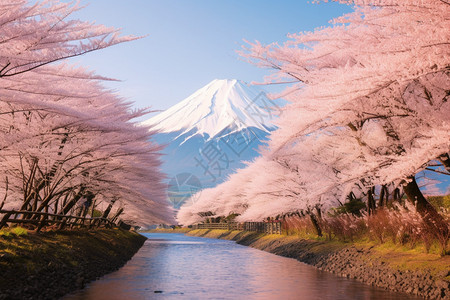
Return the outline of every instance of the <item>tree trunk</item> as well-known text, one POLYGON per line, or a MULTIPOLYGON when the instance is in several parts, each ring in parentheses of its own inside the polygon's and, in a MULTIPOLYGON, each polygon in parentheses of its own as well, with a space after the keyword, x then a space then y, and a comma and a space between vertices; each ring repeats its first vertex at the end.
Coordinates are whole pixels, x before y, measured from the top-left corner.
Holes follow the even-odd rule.
POLYGON ((319 219, 322 219, 322 213, 320 208, 319 205, 316 205, 316 209, 317 215, 319 219))
POLYGON ((444 166, 446 170, 450 172, 450 155, 447 153, 445 153, 441 155, 438 158, 438 159, 444 166))
POLYGON ((5 179, 5 183, 6 187, 5 188, 5 192, 3 200, 1 204, 0 205, 0 210, 2 209, 4 205, 8 195, 9 186, 8 188, 9 183, 8 180, 8 176, 6 176, 5 179))
POLYGON ((78 193, 68 202, 66 204, 63 208, 62 210, 62 214, 67 214, 74 205, 82 198, 85 188, 86 187, 81 187, 78 193))
POLYGON ((77 217, 82 217, 83 213, 85 209, 84 205, 83 205, 79 207, 78 208, 78 212, 76 214, 77 217))
MULTIPOLYGON (((124 209, 123 208, 119 208, 115 215, 114 216, 111 220, 112 223, 115 223, 118 218, 122 213, 124 209)), ((210 218, 206 219, 209 220, 209 219, 210 218)))
POLYGON ((94 218, 96 203, 96 199, 94 199, 92 205, 91 214, 91 218, 94 218))
POLYGON ((434 236, 438 237, 442 246, 444 253, 446 250, 446 246, 448 242, 449 233, 449 229, 448 224, 444 218, 437 211, 427 200, 423 195, 419 188, 415 179, 415 177, 410 177, 411 181, 404 186, 404 191, 407 196, 408 200, 414 204, 418 212, 421 216, 426 225, 432 232, 434 236))
POLYGON ((109 204, 107 208, 104 212, 102 216, 102 218, 107 218, 112 208, 112 207, 116 200, 114 198, 109 204))
POLYGON ((317 235, 320 237, 322 237, 322 231, 319 223, 314 213, 312 212, 309 213, 309 214, 311 221, 317 232, 317 235))
POLYGON ((373 196, 374 188, 370 188, 368 191, 368 204, 367 202, 368 208, 368 214, 370 215, 374 213, 375 209, 375 201, 373 196))
POLYGON ((414 176, 407 178, 411 180, 410 182, 403 186, 404 191, 409 201, 414 204, 417 210, 421 215, 432 212, 436 214, 438 213, 435 209, 427 200, 423 195, 418 186, 414 176))
POLYGON ((60 198, 58 198, 55 200, 53 213, 56 214, 57 214, 59 202, 60 200, 60 198))
POLYGON ((401 199, 400 192, 399 188, 396 188, 393 193, 393 201, 395 202, 399 202, 401 199))

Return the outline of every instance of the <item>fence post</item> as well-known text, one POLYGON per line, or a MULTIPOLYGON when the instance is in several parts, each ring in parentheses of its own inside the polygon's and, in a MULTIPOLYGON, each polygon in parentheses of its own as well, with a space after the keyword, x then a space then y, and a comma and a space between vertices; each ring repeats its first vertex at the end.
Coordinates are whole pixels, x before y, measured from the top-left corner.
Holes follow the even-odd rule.
POLYGON ((65 226, 66 221, 67 217, 63 217, 62 219, 61 217, 61 222, 59 228, 59 230, 62 230, 65 226))
POLYGON ((41 215, 39 224, 37 228, 36 232, 40 232, 40 231, 45 225, 47 217, 47 215, 41 215))

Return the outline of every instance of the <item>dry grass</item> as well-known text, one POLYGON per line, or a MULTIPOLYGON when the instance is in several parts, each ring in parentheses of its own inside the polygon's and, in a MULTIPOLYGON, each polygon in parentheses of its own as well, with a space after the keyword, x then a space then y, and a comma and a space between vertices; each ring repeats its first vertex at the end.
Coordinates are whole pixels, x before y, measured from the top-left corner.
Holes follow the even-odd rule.
MULTIPOLYGON (((328 216, 320 219, 320 225, 325 236, 320 239, 335 240, 343 242, 360 242, 365 241, 380 244, 390 243, 394 245, 398 245, 403 246, 408 249, 415 249, 427 253, 439 254, 443 256, 448 254, 448 249, 450 226, 450 215, 446 214, 442 214, 444 220, 440 226, 432 222, 427 222, 410 206, 404 207, 398 206, 393 209, 382 208, 377 210, 375 214, 371 215, 364 214, 357 216, 350 214, 340 214, 332 216, 328 216), (449 230, 439 230, 447 226, 449 230)), ((309 217, 302 217, 295 216, 286 218, 283 224, 284 232, 288 235, 295 235, 302 238, 309 239, 319 239, 309 217)))

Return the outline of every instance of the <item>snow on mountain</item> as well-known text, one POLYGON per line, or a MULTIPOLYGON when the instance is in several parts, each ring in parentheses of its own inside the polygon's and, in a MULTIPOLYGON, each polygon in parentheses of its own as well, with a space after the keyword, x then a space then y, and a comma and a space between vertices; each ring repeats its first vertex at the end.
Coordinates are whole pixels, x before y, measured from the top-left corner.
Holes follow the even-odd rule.
POLYGON ((250 127, 256 128, 265 132, 268 132, 275 127, 272 123, 277 110, 271 101, 266 96, 262 89, 255 86, 250 86, 244 82, 236 79, 230 80, 226 79, 222 80, 216 79, 197 91, 187 98, 167 110, 152 118, 143 122, 143 125, 154 125, 157 130, 164 133, 175 132, 179 132, 179 137, 189 132, 193 134, 199 134, 211 138, 216 136, 225 129, 231 129, 231 132, 238 131, 250 127))
POLYGON ((176 210, 194 194, 204 188, 212 187, 226 180, 227 176, 238 168, 244 167, 244 162, 252 160, 259 155, 258 148, 266 141, 270 131, 277 128, 272 124, 280 110, 278 104, 267 98, 263 90, 255 86, 250 86, 240 80, 214 80, 207 85, 200 89, 184 100, 154 117, 142 123, 151 126, 161 132, 154 137, 156 142, 166 145, 162 158, 163 162, 162 169, 168 176, 168 199, 176 210))

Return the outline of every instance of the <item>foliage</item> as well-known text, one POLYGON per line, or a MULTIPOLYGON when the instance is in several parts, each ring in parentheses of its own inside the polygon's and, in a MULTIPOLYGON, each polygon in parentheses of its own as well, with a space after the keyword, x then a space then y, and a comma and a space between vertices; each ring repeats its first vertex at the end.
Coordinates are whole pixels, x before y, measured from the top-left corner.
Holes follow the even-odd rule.
POLYGON ((361 216, 361 210, 365 210, 366 208, 366 204, 359 198, 350 198, 350 200, 346 202, 341 206, 338 207, 332 210, 337 214, 352 214, 357 216, 361 216))
MULTIPOLYGON (((411 243, 417 239, 428 245, 428 236, 433 241, 439 240, 441 247, 445 250, 448 230, 442 230, 442 216, 428 214, 429 230, 414 221, 417 216, 410 210, 384 211, 384 202, 399 200, 404 187, 415 185, 414 176, 433 162, 440 173, 449 173, 450 105, 448 98, 450 91, 450 61, 448 3, 434 0, 412 1, 398 1, 394 6, 390 0, 372 1, 344 1, 355 5, 354 12, 333 20, 333 25, 313 31, 288 35, 290 40, 283 44, 276 43, 265 45, 251 41, 241 53, 252 62, 275 72, 264 82, 268 84, 289 84, 279 96, 290 102, 283 110, 278 123, 279 129, 271 134, 268 147, 261 150, 262 156, 230 176, 228 180, 215 188, 205 190, 194 196, 197 200, 194 204, 181 207, 177 217, 179 222, 186 225, 201 222, 205 211, 212 212, 212 217, 238 213, 237 221, 258 221, 268 217, 283 216, 302 211, 326 210, 341 205, 350 192, 371 206, 370 214, 378 207, 383 211, 377 217, 341 214, 329 220, 330 230, 344 239, 351 239, 365 228, 371 231, 372 238, 380 240, 403 236, 411 243), (383 230, 387 221, 383 213, 400 220, 410 214, 411 226, 422 226, 422 234, 403 228, 403 234, 383 230), (373 229, 353 219, 369 218, 373 229)), ((408 194, 410 202, 420 199, 408 194)), ((423 212, 418 223, 427 214, 423 212)))
POLYGON ((101 217, 103 215, 102 211, 95 209, 94 210, 92 217, 96 218, 97 217, 101 217))
POLYGON ((151 141, 155 131, 148 127, 137 126, 136 119, 147 113, 149 109, 131 110, 131 104, 101 85, 101 81, 108 80, 83 68, 70 66, 62 60, 105 48, 120 43, 137 39, 131 36, 121 36, 116 29, 77 20, 69 20, 70 15, 80 8, 77 4, 54 0, 29 4, 25 1, 9 1, 0 5, 0 28, 2 35, 0 46, 0 156, 0 209, 19 209, 37 212, 47 211, 52 213, 84 215, 91 214, 89 207, 93 205, 104 211, 112 202, 125 210, 122 216, 126 221, 157 223, 171 220, 170 213, 165 200, 165 185, 161 182, 164 176, 160 171, 160 151, 162 147, 151 141))
POLYGON ((225 218, 226 222, 234 222, 236 218, 238 215, 239 214, 234 213, 229 215, 225 218))

